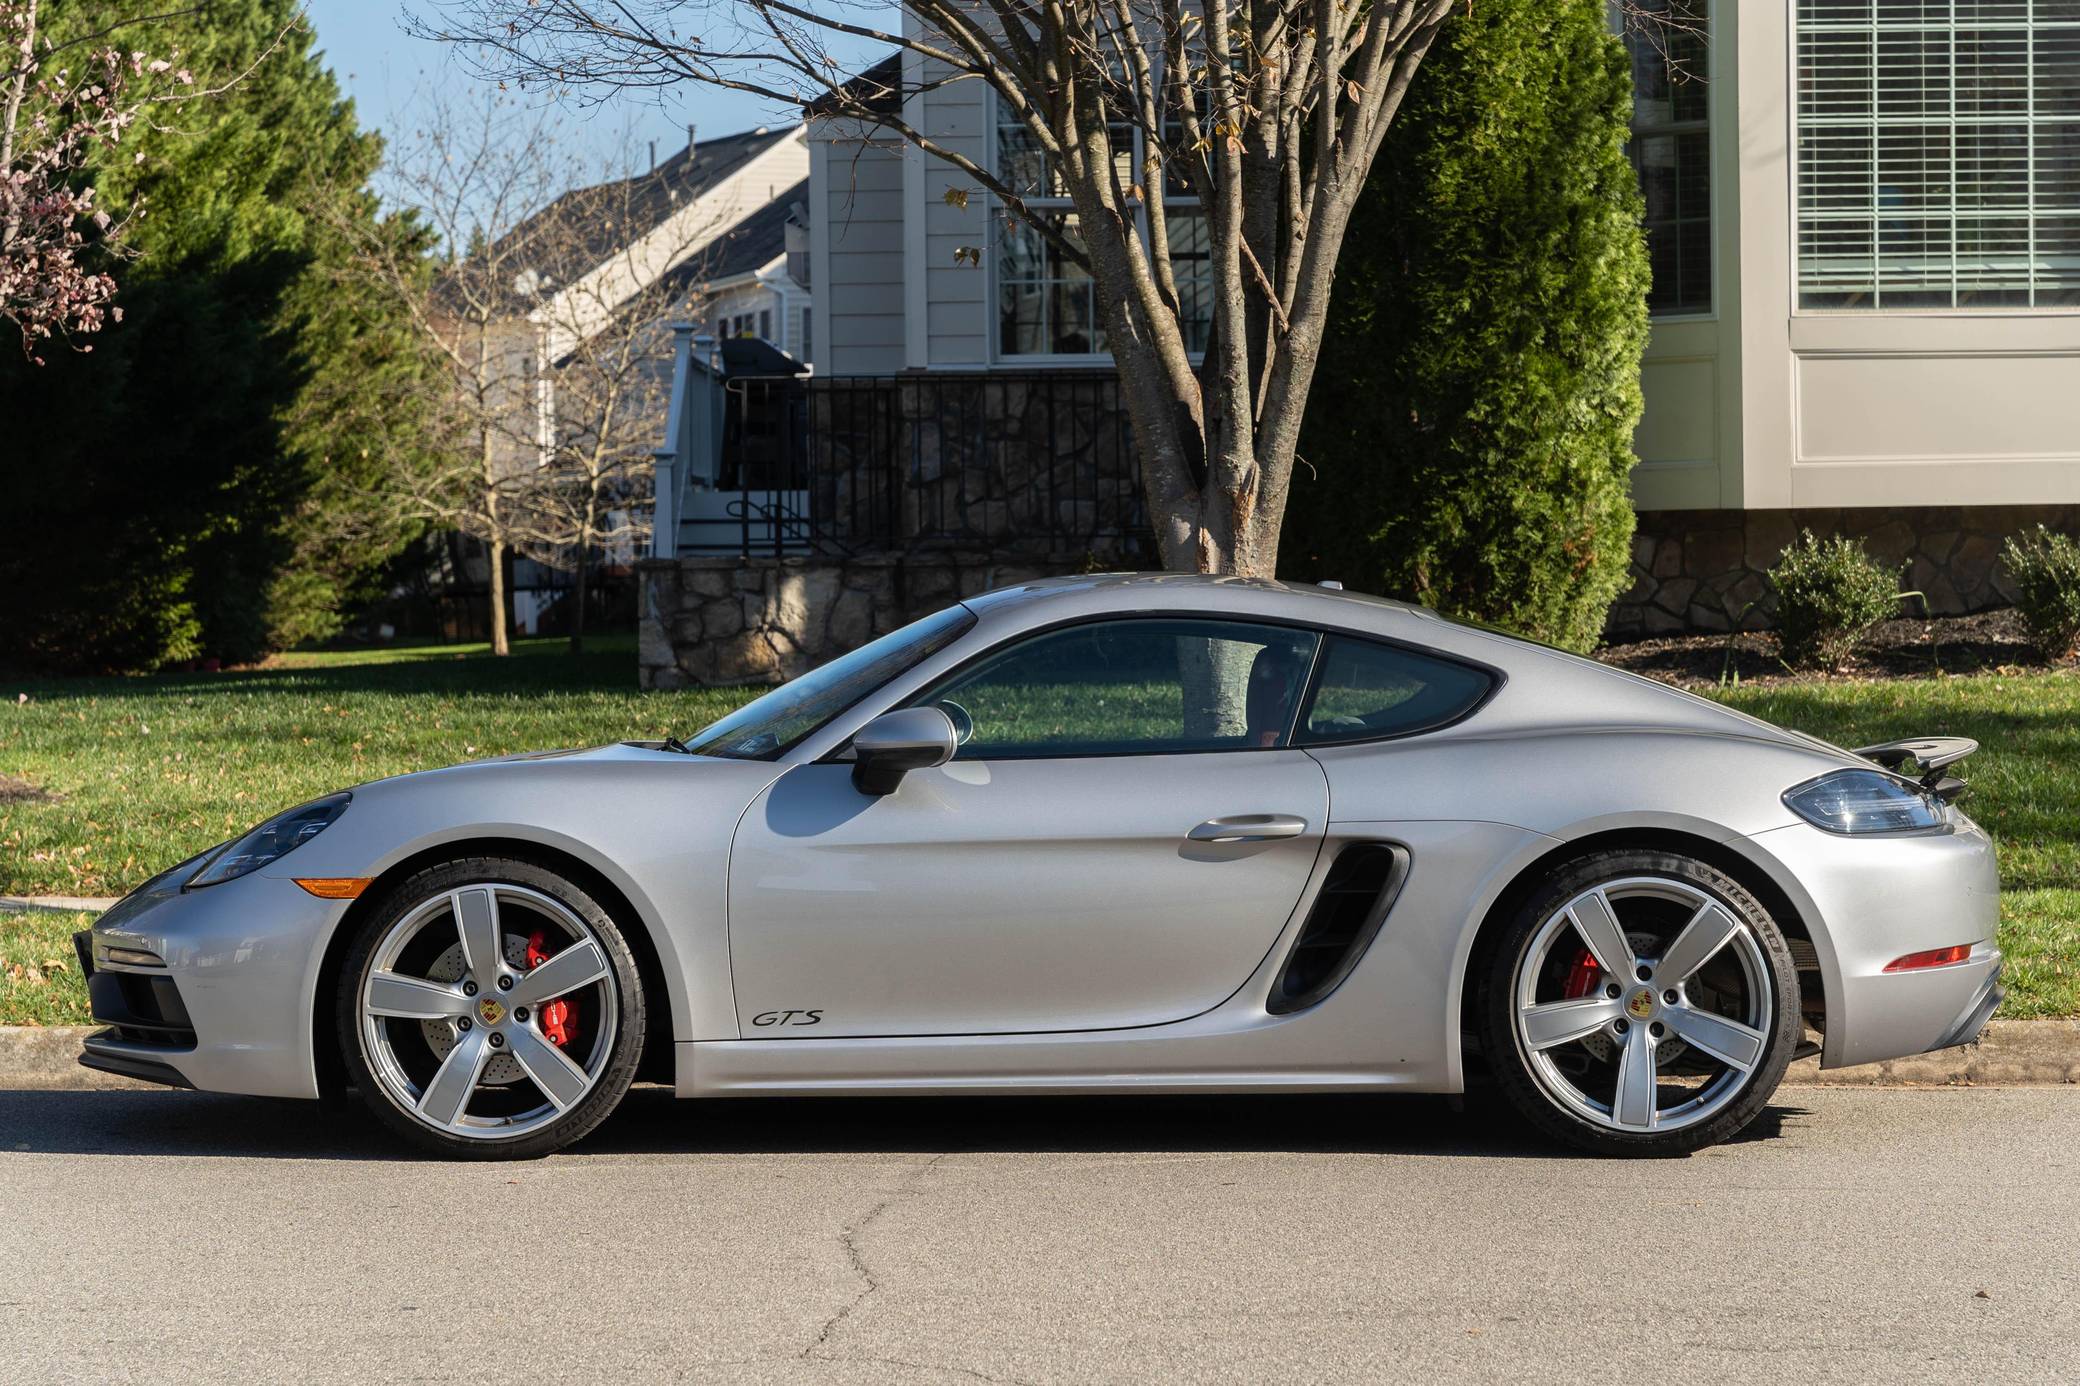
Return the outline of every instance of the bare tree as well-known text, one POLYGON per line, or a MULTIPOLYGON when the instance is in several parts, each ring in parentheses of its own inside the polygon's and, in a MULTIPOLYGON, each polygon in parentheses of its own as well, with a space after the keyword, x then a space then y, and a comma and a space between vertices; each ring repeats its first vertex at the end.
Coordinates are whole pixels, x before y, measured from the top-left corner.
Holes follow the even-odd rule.
POLYGON ((342 224, 338 230, 354 239, 354 274, 396 299, 438 367, 422 377, 428 396, 414 413, 427 436, 400 448, 386 493, 370 500, 407 518, 460 532, 485 544, 488 563, 487 621, 494 654, 509 653, 506 574, 508 554, 527 545, 554 545, 557 535, 547 516, 538 331, 527 319, 539 301, 537 213, 568 186, 572 175, 546 118, 497 97, 465 102, 432 91, 421 97, 418 127, 396 142, 380 176, 389 199, 409 209, 441 249, 430 267, 413 238, 342 224))
POLYGON ((1186 570, 1261 575, 1273 572, 1288 486, 1339 252, 1360 189, 1421 60, 1460 0, 901 0, 911 24, 890 32, 843 0, 444 0, 420 31, 455 41, 487 77, 583 92, 701 82, 816 107, 824 116, 886 130, 957 169, 1094 278, 1166 565, 1186 570), (1049 178, 1076 211, 1075 228, 1027 208, 1027 189, 910 123, 899 98, 961 81, 983 84, 1046 162, 1049 178), (1209 228, 1214 324, 1202 361, 1195 363, 1165 226, 1164 186, 1185 189, 1209 228), (905 55, 907 77, 848 82, 833 49, 865 41, 905 55))
POLYGON ((726 228, 691 205, 660 218, 654 199, 661 188, 671 203, 672 168, 652 170, 612 169, 603 181, 560 198, 537 258, 548 284, 533 318, 542 330, 549 361, 549 515, 565 561, 575 572, 569 632, 572 653, 582 652, 594 561, 610 546, 640 551, 649 537, 642 504, 650 498, 653 452, 660 441, 671 388, 672 343, 667 323, 675 317, 703 318, 707 297, 703 282, 726 228))
POLYGON ((592 552, 627 537, 661 428, 658 403, 668 385, 668 342, 658 320, 699 287, 690 277, 694 253, 715 230, 692 213, 657 215, 679 201, 675 169, 629 171, 589 187, 582 165, 562 152, 552 119, 490 92, 460 98, 429 91, 419 102, 421 120, 394 148, 381 177, 388 200, 411 211, 423 236, 341 223, 356 245, 354 274, 401 303, 435 368, 417 382, 428 394, 398 415, 421 420, 424 437, 399 440, 387 493, 370 501, 386 520, 406 519, 461 532, 486 545, 489 572, 487 616, 494 654, 508 653, 506 566, 512 553, 578 568, 574 647, 580 644, 592 552), (443 250, 429 266, 421 244, 429 235, 443 250))

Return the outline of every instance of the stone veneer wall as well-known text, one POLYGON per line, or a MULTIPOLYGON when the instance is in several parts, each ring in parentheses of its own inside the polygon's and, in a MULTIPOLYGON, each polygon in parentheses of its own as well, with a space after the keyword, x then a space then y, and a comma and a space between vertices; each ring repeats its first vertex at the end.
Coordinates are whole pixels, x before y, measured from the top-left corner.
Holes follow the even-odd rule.
MULTIPOLYGON (((640 680, 644 689, 783 681, 962 597, 1035 578, 1090 570, 1090 553, 1007 557, 979 550, 943 550, 905 556, 645 559, 638 566, 640 680)), ((1765 574, 1800 529, 1862 538, 1874 556, 1903 568, 1902 588, 1925 592, 1933 612, 1955 614, 2009 605, 2014 594, 1997 562, 2001 541, 2042 524, 2080 533, 2080 506, 1780 511, 1642 512, 1632 550, 1633 586, 1612 609, 1608 630, 1613 639, 1672 633, 1768 628, 1773 614, 1765 574)))
POLYGON ((1957 614, 2010 605, 2014 594, 1997 560, 2003 540, 2045 524, 2071 532, 2080 530, 2080 506, 2040 506, 1736 511, 1730 510, 1644 512, 1639 515, 1632 555, 1633 585, 1612 608, 1607 630, 1614 639, 1671 633, 1726 631, 1738 620, 1743 629, 1766 629, 1773 622, 1773 600, 1765 575, 1801 529, 1823 537, 1840 534, 1862 539, 1874 557, 1903 568, 1902 590, 1921 590, 1935 614, 1957 614))
POLYGON ((1004 560, 990 553, 936 550, 905 557, 739 559, 690 557, 642 560, 638 565, 640 682, 644 689, 784 681, 965 596, 1036 578, 1088 570, 1089 553, 1004 560))

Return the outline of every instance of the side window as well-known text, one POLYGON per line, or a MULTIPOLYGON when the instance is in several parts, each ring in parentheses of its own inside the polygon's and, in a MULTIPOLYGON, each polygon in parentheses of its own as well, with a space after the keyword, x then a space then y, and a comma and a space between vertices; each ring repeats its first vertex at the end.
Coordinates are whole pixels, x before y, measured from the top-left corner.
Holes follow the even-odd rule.
POLYGON ((1320 637, 1311 631, 1224 621, 1129 619, 1070 627, 1025 639, 955 677, 919 701, 945 708, 963 734, 957 760, 1169 753, 1264 748, 1286 745, 1320 637))
POLYGON ((1321 673, 1298 734, 1297 745, 1323 745, 1412 733, 1454 721, 1480 702, 1492 687, 1493 677, 1477 669, 1396 647, 1351 637, 1331 636, 1323 655, 1321 673))

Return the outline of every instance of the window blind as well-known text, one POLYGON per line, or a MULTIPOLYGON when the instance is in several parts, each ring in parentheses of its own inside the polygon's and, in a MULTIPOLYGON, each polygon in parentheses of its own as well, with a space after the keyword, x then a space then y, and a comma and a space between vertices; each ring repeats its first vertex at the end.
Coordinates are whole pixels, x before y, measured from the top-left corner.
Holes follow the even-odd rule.
POLYGON ((1797 191, 1798 302, 1804 308, 1850 310, 2059 307, 2080 304, 2080 0, 1797 0, 1797 191))

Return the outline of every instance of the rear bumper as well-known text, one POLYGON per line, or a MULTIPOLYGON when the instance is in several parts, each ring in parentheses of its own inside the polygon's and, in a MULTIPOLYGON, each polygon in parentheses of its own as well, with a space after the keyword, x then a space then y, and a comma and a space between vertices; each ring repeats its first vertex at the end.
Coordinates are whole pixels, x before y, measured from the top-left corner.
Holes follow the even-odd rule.
POLYGON ((1997 959, 1991 974, 1949 1032, 1932 1049, 1939 1050, 1967 1045, 1976 1041, 2006 994, 1999 983, 2001 967, 1997 959))
POLYGON ((1999 890, 1993 845, 1978 826, 1962 818, 1954 831, 1893 837, 1847 838, 1801 824, 1753 835, 1744 845, 1771 858, 1777 875, 1812 928, 1826 996, 1827 1022, 1821 1057, 1822 1069, 1869 1063, 1965 1044, 1976 1038, 2001 1000, 2001 954, 1996 944, 1999 890), (1970 944, 1970 955, 1955 964, 1895 972, 1885 971, 1888 964, 1911 952, 1970 944))

